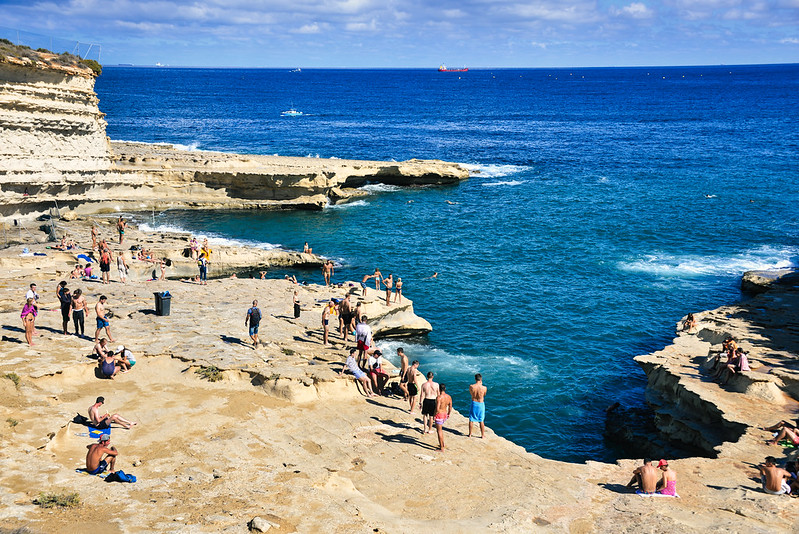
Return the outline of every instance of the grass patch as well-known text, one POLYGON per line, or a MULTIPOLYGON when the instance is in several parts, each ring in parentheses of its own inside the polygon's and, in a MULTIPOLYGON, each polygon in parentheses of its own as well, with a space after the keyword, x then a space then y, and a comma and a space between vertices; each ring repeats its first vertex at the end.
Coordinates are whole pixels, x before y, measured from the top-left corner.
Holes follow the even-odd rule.
POLYGON ((13 419, 14 418, 10 418, 6 419, 6 421, 9 425, 12 428, 16 427, 19 423, 19 420, 13 419))
POLYGON ((43 508, 51 508, 55 507, 72 508, 79 506, 81 503, 79 494, 77 492, 71 493, 46 493, 42 492, 34 499, 33 503, 38 505, 43 508))
POLYGON ((201 378, 207 379, 208 381, 213 382, 221 381, 223 378, 223 371, 215 366, 203 366, 195 370, 195 373, 201 376, 201 378))
POLYGON ((283 347, 282 349, 281 347, 282 353, 286 355, 291 356, 295 354, 295 351, 289 348, 287 348, 283 347))
POLYGON ((11 380, 14 384, 17 389, 19 388, 20 382, 20 378, 17 374, 12 372, 13 373, 8 373, 4 375, 5 378, 11 380))

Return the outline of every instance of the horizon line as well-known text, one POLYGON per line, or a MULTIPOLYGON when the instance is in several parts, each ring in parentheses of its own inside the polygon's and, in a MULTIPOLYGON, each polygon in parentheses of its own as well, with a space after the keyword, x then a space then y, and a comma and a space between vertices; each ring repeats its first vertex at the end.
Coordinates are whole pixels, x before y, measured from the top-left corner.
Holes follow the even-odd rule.
MULTIPOLYGON (((382 67, 378 66, 360 67, 333 66, 325 67, 259 66, 174 65, 146 64, 118 63, 114 64, 102 64, 103 68, 146 68, 169 69, 218 69, 243 70, 247 69, 272 70, 293 70, 298 68, 309 70, 418 70, 425 71, 438 69, 438 67, 382 67)), ((465 67, 470 71, 475 70, 515 70, 560 69, 604 69, 627 68, 687 68, 710 67, 737 67, 760 66, 786 66, 799 65, 799 62, 781 62, 777 63, 717 63, 697 64, 627 65, 583 66, 488 66, 465 67)))

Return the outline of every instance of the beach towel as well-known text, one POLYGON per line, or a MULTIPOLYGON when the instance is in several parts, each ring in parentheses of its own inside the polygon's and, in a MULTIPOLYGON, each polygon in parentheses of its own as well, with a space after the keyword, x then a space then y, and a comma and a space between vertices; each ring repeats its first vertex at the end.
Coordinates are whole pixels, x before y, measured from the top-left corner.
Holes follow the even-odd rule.
POLYGON ((90 474, 86 468, 79 468, 74 470, 77 471, 75 472, 86 474, 92 476, 97 476, 97 477, 105 479, 108 475, 110 473, 99 473, 94 475, 90 474))
POLYGON ((103 428, 97 428, 92 426, 88 426, 88 435, 90 438, 99 439, 101 435, 106 434, 111 435, 111 427, 103 428))
POLYGON ((788 440, 782 440, 777 444, 785 448, 797 448, 797 445, 792 442, 788 440))
POLYGON ((642 497, 667 497, 671 498, 673 497, 679 498, 681 497, 677 494, 673 495, 667 495, 659 493, 654 493, 652 494, 643 492, 640 490, 636 490, 636 494, 642 497))
POLYGON ((85 254, 79 254, 78 253, 77 258, 85 261, 88 263, 93 263, 93 259, 88 256, 85 254))
POLYGON ((36 252, 32 254, 35 256, 47 256, 47 254, 45 253, 40 252, 36 252))

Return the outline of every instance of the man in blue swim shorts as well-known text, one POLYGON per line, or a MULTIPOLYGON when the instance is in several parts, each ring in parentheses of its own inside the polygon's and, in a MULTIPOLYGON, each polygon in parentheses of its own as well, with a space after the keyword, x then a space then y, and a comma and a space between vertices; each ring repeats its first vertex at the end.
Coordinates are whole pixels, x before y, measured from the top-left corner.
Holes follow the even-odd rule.
POLYGON ((95 307, 97 326, 95 337, 95 343, 97 343, 100 332, 105 328, 109 341, 113 342, 114 340, 111 335, 110 330, 110 323, 107 318, 105 305, 107 300, 107 296, 102 295, 95 307))
POLYGON ((88 451, 86 459, 86 471, 90 474, 95 475, 104 472, 108 467, 111 473, 115 472, 114 468, 116 459, 118 452, 115 447, 110 446, 110 434, 102 434, 98 442, 87 446, 88 451))
POLYGON ((472 400, 469 416, 469 429, 467 437, 471 437, 473 429, 473 423, 479 423, 481 434, 481 439, 484 438, 485 428, 484 422, 485 416, 485 406, 484 399, 488 388, 482 384, 482 374, 475 374, 475 383, 469 386, 469 390, 472 400))

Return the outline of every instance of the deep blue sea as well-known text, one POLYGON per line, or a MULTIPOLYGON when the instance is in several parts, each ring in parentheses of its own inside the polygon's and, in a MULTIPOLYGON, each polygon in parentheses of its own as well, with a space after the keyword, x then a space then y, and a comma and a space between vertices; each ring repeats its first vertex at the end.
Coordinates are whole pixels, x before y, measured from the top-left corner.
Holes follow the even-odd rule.
MULTIPOLYGON (((447 385, 458 410, 468 411, 468 385, 479 371, 488 387, 486 423, 498 433, 542 456, 567 460, 611 460, 617 453, 603 442, 604 409, 616 401, 632 406, 643 405, 645 375, 631 358, 664 347, 673 337, 675 323, 686 314, 738 301, 740 274, 749 269, 799 265, 799 126, 799 66, 745 66, 495 70, 443 73, 431 70, 275 70, 106 68, 95 85, 111 139, 176 143, 193 149, 293 156, 395 160, 433 158, 466 163, 476 174, 458 186, 409 189, 370 185, 368 199, 318 212, 157 213, 150 226, 176 228, 220 239, 300 249, 307 240, 316 252, 336 259, 342 266, 335 277, 356 280, 377 268, 403 278, 404 291, 434 328, 428 339, 385 343, 391 351, 399 345, 447 385), (294 106, 306 115, 282 118, 280 112, 294 106)), ((300 275, 310 281, 322 281, 320 272, 300 275)))

